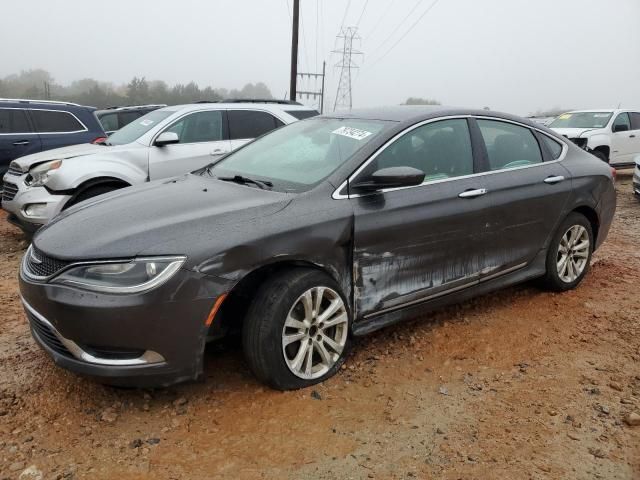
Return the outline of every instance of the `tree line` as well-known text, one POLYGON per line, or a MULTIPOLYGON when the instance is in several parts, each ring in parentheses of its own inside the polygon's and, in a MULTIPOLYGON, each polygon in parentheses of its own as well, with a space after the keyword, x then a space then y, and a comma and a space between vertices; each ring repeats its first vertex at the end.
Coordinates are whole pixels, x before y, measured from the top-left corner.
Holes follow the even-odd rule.
POLYGON ((64 101, 104 108, 113 106, 149 104, 165 104, 172 105, 190 103, 198 101, 217 101, 230 98, 273 98, 269 88, 262 82, 247 84, 240 89, 215 88, 211 86, 201 87, 193 81, 186 84, 169 85, 161 80, 148 80, 144 77, 134 77, 129 83, 120 85, 109 82, 87 78, 74 81, 67 85, 58 84, 47 70, 40 69, 32 69, 0 78, 0 98, 17 98, 64 101))

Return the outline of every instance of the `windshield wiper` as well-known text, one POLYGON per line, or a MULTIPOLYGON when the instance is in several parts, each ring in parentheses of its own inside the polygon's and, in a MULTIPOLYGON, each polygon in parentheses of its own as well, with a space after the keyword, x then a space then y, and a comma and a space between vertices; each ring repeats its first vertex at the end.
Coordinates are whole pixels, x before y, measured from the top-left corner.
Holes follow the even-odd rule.
POLYGON ((265 181, 252 179, 241 175, 236 175, 232 177, 215 177, 219 180, 223 181, 227 181, 242 184, 253 184, 257 186, 262 189, 266 187, 270 188, 273 187, 273 183, 269 181, 265 181))

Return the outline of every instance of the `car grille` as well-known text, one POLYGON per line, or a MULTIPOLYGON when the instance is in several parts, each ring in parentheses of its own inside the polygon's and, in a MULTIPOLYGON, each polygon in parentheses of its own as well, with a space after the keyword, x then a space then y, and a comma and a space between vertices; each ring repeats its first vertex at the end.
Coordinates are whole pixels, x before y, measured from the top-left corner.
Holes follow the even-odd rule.
POLYGON ((8 182, 5 181, 3 185, 2 198, 3 201, 12 201, 17 193, 18 192, 18 188, 15 184, 8 182))
POLYGON ((30 312, 27 309, 26 314, 31 327, 39 339, 51 349, 57 353, 69 357, 74 357, 59 339, 49 326, 42 322, 30 312))
POLYGON ((24 265, 27 275, 38 277, 49 277, 55 274, 72 263, 72 262, 55 259, 44 254, 32 245, 26 253, 26 258, 24 265))
POLYGON ((8 169, 7 172, 7 173, 12 175, 19 176, 23 175, 24 171, 23 173, 22 170, 16 166, 12 164, 10 164, 8 169))

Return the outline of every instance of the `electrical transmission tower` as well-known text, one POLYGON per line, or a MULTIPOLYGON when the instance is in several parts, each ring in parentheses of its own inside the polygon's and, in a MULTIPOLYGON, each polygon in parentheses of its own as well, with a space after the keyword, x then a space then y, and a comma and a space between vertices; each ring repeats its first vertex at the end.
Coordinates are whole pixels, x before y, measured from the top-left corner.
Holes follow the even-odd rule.
POLYGON ((357 35, 357 27, 343 28, 337 38, 338 42, 342 41, 342 47, 335 50, 331 53, 336 53, 342 56, 341 60, 335 66, 340 69, 340 74, 333 111, 339 108, 348 108, 350 111, 352 107, 352 69, 360 68, 354 59, 363 54, 361 51, 354 49, 354 43, 359 42, 361 38, 357 35))

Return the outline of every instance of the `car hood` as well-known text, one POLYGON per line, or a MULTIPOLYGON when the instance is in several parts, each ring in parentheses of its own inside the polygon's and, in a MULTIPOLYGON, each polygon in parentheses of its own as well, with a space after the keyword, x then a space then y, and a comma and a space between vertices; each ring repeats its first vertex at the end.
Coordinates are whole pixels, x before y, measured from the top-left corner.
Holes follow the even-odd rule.
POLYGON ((15 159, 12 163, 17 164, 24 173, 35 165, 41 163, 48 161, 73 158, 95 154, 116 153, 120 153, 143 147, 140 144, 134 143, 123 145, 111 146, 91 144, 87 143, 43 151, 15 159))
POLYGON ((213 244, 218 235, 237 236, 240 244, 244 229, 255 227, 255 223, 285 208, 292 198, 291 194, 280 193, 189 174, 175 179, 152 182, 140 186, 123 189, 82 203, 64 212, 37 233, 33 240, 34 245, 46 254, 64 260, 83 260, 125 258, 146 255, 191 255, 190 247, 201 246, 203 242, 213 244))
POLYGON ((601 129, 587 128, 552 128, 553 131, 559 134, 568 138, 580 138, 583 134, 601 129))

